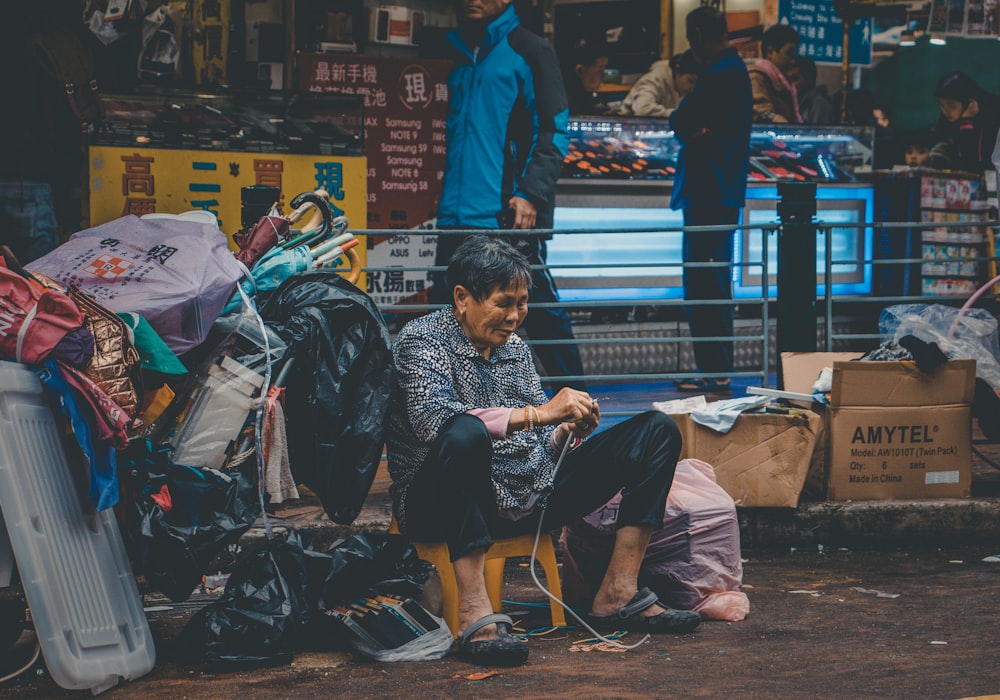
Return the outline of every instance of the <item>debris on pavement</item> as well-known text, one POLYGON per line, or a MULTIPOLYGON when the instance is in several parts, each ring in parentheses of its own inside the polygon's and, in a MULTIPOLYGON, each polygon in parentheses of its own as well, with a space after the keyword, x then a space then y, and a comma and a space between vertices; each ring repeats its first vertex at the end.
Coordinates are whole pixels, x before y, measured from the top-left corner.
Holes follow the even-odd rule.
POLYGON ((900 597, 900 594, 894 593, 888 593, 874 589, 868 589, 856 586, 851 589, 862 593, 876 595, 876 597, 883 598, 894 599, 900 597))

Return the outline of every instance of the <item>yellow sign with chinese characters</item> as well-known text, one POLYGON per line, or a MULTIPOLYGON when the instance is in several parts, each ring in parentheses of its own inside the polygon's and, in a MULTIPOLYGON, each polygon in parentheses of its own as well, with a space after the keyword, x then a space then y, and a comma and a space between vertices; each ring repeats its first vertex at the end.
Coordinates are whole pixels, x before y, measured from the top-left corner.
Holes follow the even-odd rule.
MULTIPOLYGON (((212 211, 219 220, 221 230, 230 235, 241 227, 241 187, 255 185, 277 186, 281 193, 280 203, 284 214, 290 213, 290 201, 299 194, 322 188, 328 192, 336 214, 347 216, 351 229, 364 229, 367 219, 367 171, 365 158, 328 155, 305 155, 90 146, 90 224, 94 226, 130 214, 139 216, 154 212, 175 214, 197 209, 212 211)), ((366 255, 364 237, 355 249, 364 263, 366 255)), ((358 283, 364 289, 365 280, 358 283)))

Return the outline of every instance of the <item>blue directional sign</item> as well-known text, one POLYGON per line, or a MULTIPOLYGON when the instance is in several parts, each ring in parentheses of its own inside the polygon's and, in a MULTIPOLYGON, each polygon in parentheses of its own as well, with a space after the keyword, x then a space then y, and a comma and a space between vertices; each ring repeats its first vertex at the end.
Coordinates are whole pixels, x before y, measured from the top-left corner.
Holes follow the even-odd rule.
MULTIPOLYGON (((842 65, 843 24, 833 5, 833 0, 779 0, 778 9, 779 22, 793 27, 800 34, 799 54, 811 58, 817 63, 842 65)), ((849 63, 855 65, 872 65, 872 46, 873 20, 869 18, 855 20, 849 31, 849 63)))

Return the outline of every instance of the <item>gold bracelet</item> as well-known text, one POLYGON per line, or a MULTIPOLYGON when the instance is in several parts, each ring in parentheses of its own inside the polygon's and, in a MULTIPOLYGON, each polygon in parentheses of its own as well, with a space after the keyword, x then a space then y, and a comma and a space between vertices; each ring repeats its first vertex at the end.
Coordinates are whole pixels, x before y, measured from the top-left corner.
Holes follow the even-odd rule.
POLYGON ((524 430, 529 431, 534 429, 534 422, 532 414, 530 405, 525 405, 524 410, 524 430))
POLYGON ((539 427, 543 427, 540 420, 540 416, 536 408, 532 404, 531 408, 533 419, 534 424, 539 427))

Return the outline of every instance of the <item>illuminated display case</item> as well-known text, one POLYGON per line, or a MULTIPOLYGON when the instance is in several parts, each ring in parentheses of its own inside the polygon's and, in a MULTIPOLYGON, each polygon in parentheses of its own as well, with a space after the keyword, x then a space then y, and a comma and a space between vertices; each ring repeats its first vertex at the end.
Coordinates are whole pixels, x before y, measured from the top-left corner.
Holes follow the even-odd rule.
POLYGON ((103 120, 92 136, 91 145, 167 149, 207 150, 238 152, 363 156, 363 96, 355 95, 303 92, 259 91, 225 91, 215 94, 170 90, 147 90, 128 95, 107 95, 102 97, 103 120))
MULTIPOLYGON (((571 145, 556 191, 555 229, 586 230, 588 234, 555 234, 547 253, 563 301, 682 298, 682 285, 682 213, 668 208, 679 146, 665 119, 622 118, 570 120, 571 145)), ((869 127, 828 127, 755 125, 751 138, 751 165, 742 224, 766 226, 777 221, 778 181, 817 181, 818 221, 832 225, 833 295, 869 294, 872 289, 872 248, 872 229, 857 225, 873 220, 873 188, 865 179, 872 166, 875 131, 869 127)), ((760 298, 763 238, 759 229, 734 236, 733 294, 738 298, 760 298)), ((822 275, 827 236, 817 237, 817 293, 825 293, 822 275)), ((768 237, 768 273, 776 273, 776 236, 768 237)), ((771 278, 768 293, 772 298, 777 291, 771 278)))
MULTIPOLYGON (((874 145, 874 129, 870 127, 813 127, 801 125, 754 125, 751 135, 749 181, 754 182, 805 181, 846 183, 858 181, 858 176, 871 171, 874 145)), ((671 180, 676 170, 679 145, 666 119, 632 118, 621 117, 613 119, 590 119, 570 120, 570 148, 561 173, 562 178, 582 179, 671 180)))

